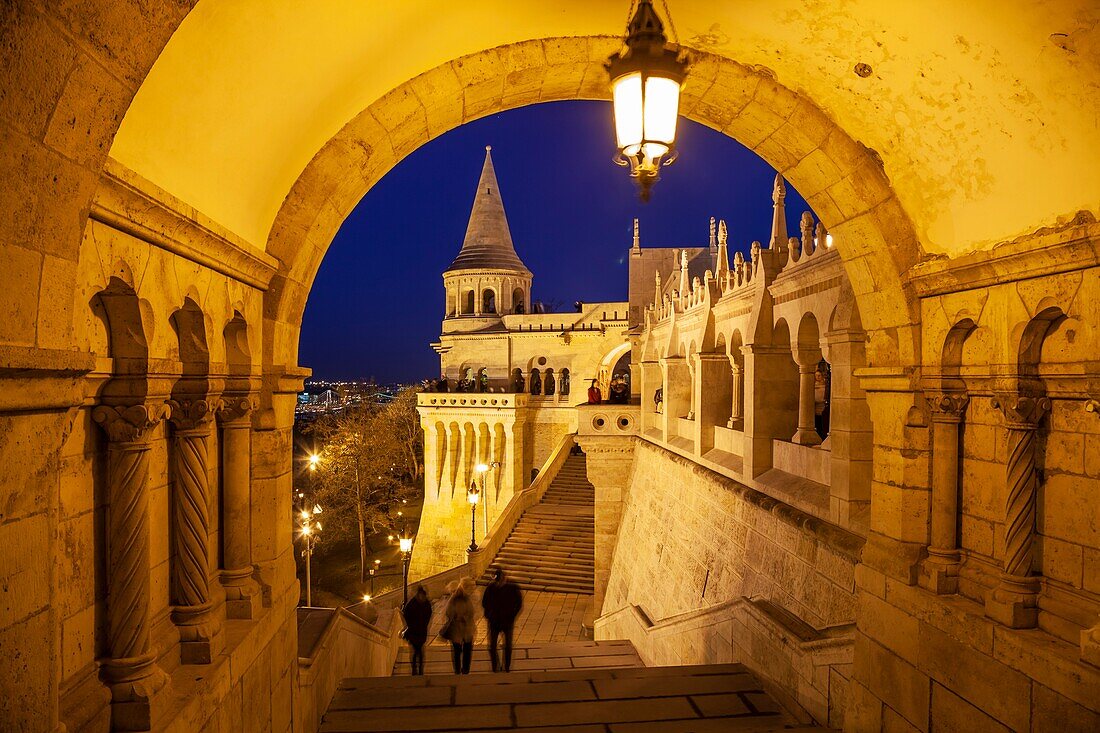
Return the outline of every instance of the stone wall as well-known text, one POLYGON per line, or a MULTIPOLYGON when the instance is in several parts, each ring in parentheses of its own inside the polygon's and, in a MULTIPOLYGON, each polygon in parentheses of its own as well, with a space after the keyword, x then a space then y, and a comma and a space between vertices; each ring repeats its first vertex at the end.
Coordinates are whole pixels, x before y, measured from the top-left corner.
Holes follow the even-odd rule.
POLYGON ((852 622, 855 611, 854 568, 862 541, 853 534, 810 518, 801 512, 644 440, 639 439, 604 607, 605 614, 630 604, 639 605, 654 621, 744 596, 770 600, 816 628, 852 622))
MULTIPOLYGON (((851 660, 851 629, 856 616, 854 570, 863 541, 858 536, 818 520, 643 439, 638 439, 602 614, 596 623, 597 638, 631 638, 649 664, 743 662, 780 687, 821 722, 842 723, 851 660)), ((601 454, 589 454, 589 473, 600 472, 601 454)))

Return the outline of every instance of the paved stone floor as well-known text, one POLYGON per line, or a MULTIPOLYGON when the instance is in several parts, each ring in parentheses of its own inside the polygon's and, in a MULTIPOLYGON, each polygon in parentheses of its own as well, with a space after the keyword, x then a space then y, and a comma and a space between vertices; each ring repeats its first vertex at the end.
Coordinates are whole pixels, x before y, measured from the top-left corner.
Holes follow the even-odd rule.
POLYGON ((757 680, 740 664, 682 667, 565 669, 504 674, 438 675, 343 680, 322 721, 321 733, 356 733, 370 731, 440 733, 444 731, 508 731, 596 733, 736 733, 813 729, 793 723, 761 688, 757 680))
MULTIPOLYGON (((583 639, 582 624, 586 614, 591 609, 592 595, 526 591, 524 595, 524 606, 517 621, 514 634, 514 643, 518 645, 542 642, 578 641, 583 639)), ((437 600, 434 604, 434 609, 429 638, 432 644, 446 644, 437 638, 437 633, 443 622, 445 601, 437 600)), ((481 614, 480 589, 475 595, 475 605, 477 612, 477 628, 475 643, 484 642, 487 638, 487 626, 481 614)))
MULTIPOLYGON (((527 645, 514 645, 511 669, 516 672, 593 668, 634 667, 644 666, 632 644, 628 641, 570 641, 527 645)), ((425 674, 451 674, 453 669, 450 645, 435 645, 425 650, 425 674)), ((471 673, 489 673, 491 669, 487 646, 481 643, 475 646, 472 658, 471 673)), ((406 646, 400 652, 394 667, 394 675, 410 675, 409 651, 406 646)))

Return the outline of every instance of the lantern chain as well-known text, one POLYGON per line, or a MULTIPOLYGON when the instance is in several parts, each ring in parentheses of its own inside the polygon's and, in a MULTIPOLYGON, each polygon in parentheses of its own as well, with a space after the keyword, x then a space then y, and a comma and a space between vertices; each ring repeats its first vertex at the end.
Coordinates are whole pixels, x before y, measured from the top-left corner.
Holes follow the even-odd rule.
POLYGON ((629 37, 630 24, 633 18, 634 9, 636 4, 635 0, 631 0, 630 6, 629 6, 625 24, 624 23, 625 32, 624 37, 629 37))
POLYGON ((668 6, 667 0, 662 0, 662 4, 664 8, 667 20, 675 42, 678 47, 681 46, 680 40, 673 21, 671 13, 668 6))

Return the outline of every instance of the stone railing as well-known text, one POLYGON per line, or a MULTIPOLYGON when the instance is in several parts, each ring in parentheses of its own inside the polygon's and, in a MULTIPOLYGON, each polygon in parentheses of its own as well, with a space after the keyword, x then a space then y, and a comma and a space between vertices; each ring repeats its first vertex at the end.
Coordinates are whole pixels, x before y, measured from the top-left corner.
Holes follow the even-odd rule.
POLYGON ((296 731, 314 733, 319 729, 321 717, 327 708, 341 680, 350 677, 383 676, 391 674, 401 641, 398 633, 404 625, 398 621, 395 609, 374 615, 374 621, 370 622, 346 609, 312 609, 298 608, 298 693, 295 707, 296 731))
POLYGON ((464 409, 475 408, 514 408, 526 406, 528 397, 527 393, 496 393, 488 392, 484 393, 470 392, 422 392, 417 395, 419 407, 432 407, 443 408, 452 407, 464 409))
POLYGON ((599 403, 578 405, 578 436, 606 436, 611 437, 618 436, 627 437, 636 435, 640 424, 640 405, 634 404, 599 403))
POLYGON ((751 669, 767 686, 769 691, 796 716, 838 729, 842 727, 854 646, 854 623, 816 629, 785 610, 765 600, 742 597, 704 608, 683 613, 655 622, 638 606, 630 605, 599 617, 595 623, 595 639, 630 639, 647 666, 740 663, 751 669))
POLYGON ((830 254, 837 255, 836 251, 832 244, 832 237, 820 221, 814 226, 812 214, 808 211, 803 213, 800 225, 801 237, 790 237, 787 244, 788 256, 784 271, 788 271, 811 262, 820 261, 830 254))

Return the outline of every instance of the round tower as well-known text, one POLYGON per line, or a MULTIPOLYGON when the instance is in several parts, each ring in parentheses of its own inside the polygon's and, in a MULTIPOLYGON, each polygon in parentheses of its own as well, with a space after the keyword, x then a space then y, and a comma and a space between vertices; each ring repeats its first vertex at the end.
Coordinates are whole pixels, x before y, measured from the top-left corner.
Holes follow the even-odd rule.
POLYGON ((500 325, 502 315, 530 312, 532 274, 521 261, 514 248, 492 162, 490 146, 486 146, 486 155, 462 248, 452 263, 443 273, 446 301, 443 333, 480 331, 500 325))

